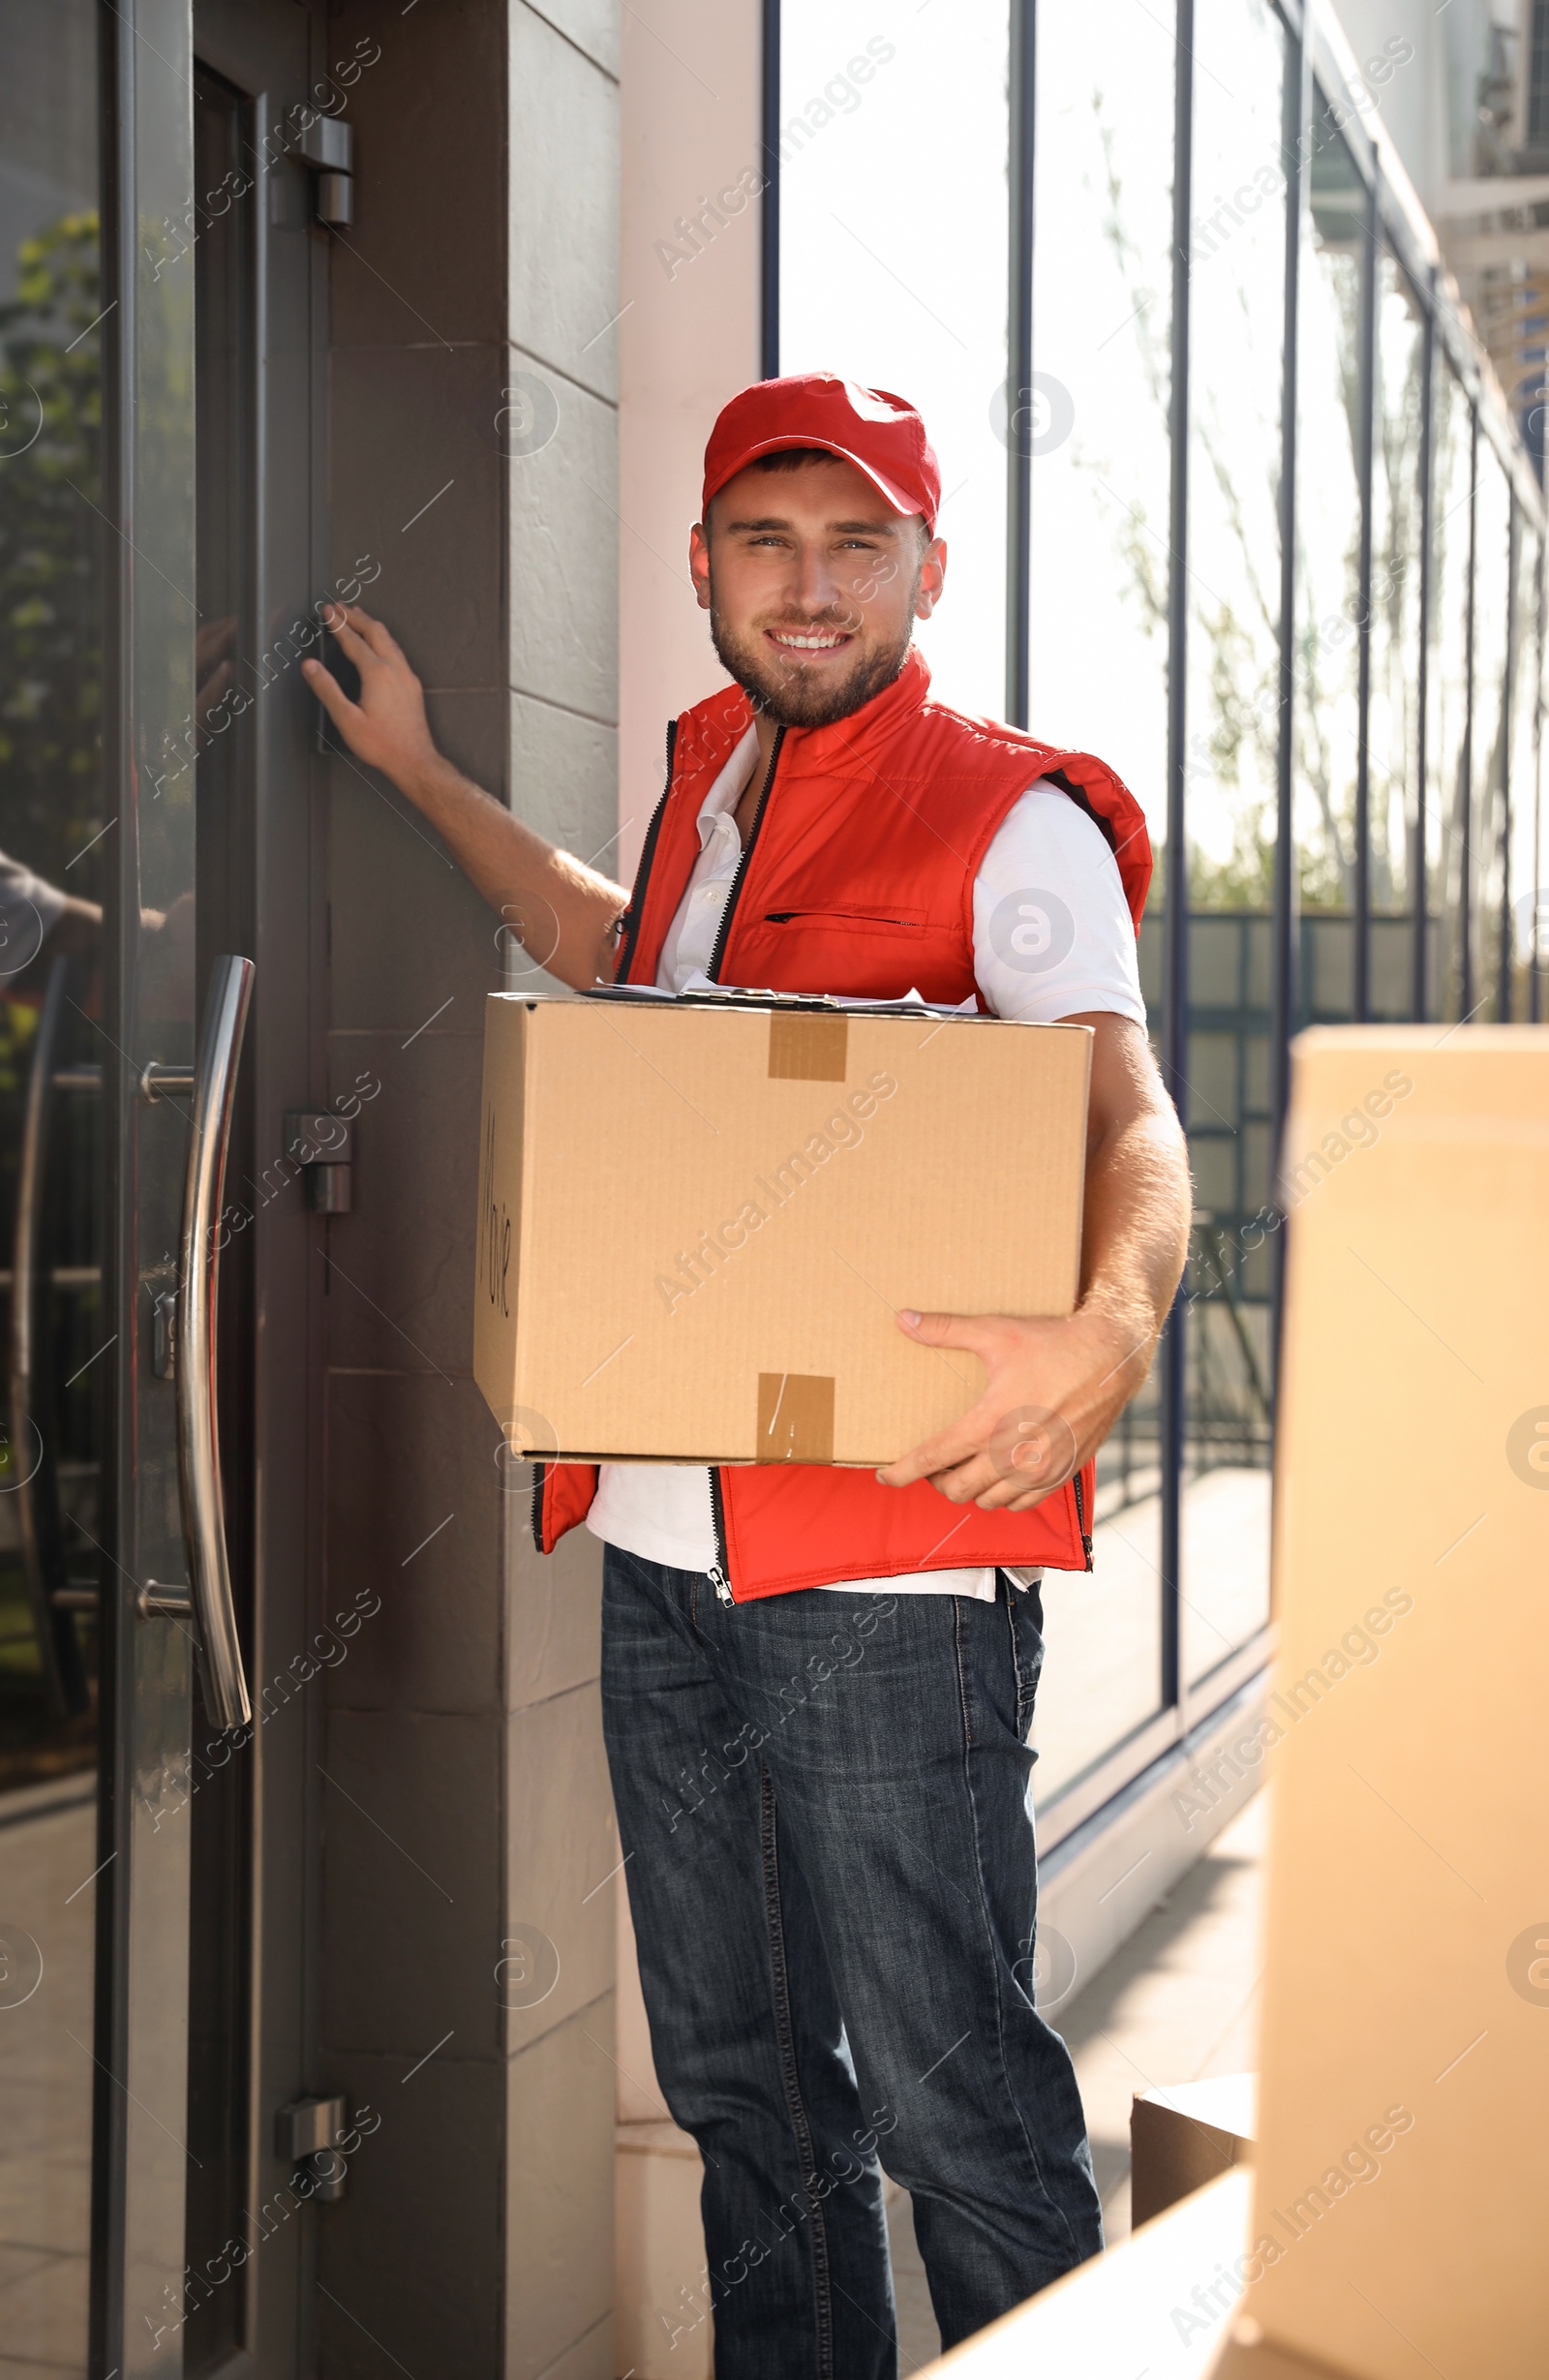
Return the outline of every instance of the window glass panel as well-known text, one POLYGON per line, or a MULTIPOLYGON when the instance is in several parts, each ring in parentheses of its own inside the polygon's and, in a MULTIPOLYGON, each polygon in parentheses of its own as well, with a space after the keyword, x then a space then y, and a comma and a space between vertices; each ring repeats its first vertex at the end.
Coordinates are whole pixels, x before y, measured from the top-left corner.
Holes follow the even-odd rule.
POLYGON ((1536 946, 1549 942, 1549 892, 1544 892, 1539 832, 1538 757, 1539 740, 1538 690, 1541 669, 1539 588, 1542 551, 1536 534, 1519 512, 1515 544, 1514 631, 1514 680, 1512 691, 1508 914, 1511 936, 1510 961, 1513 994, 1509 1013, 1520 1022, 1533 1018, 1531 974, 1536 946))
MULTIPOLYGON (((1286 41, 1278 16, 1262 0, 1200 0, 1195 18, 1192 272, 1187 776, 1191 924, 1187 1121, 1200 1194, 1184 1308, 1186 1398, 1181 1564, 1183 1677, 1191 1683, 1210 1672, 1265 1621, 1268 1605, 1270 1266, 1260 1213, 1269 1199, 1269 904, 1273 880, 1279 721, 1280 495, 1285 231, 1282 117, 1286 41)), ((1349 438, 1344 420, 1320 425, 1322 439, 1349 438)))
POLYGON ((1280 152, 1285 37, 1265 0, 1205 0, 1196 13, 1192 276, 1187 788, 1193 898, 1208 906, 1266 903, 1272 880, 1279 695, 1279 529, 1284 259, 1284 173, 1280 152))
POLYGON ((101 774, 102 527, 97 36, 105 16, 86 0, 58 0, 50 8, 6 8, 0 93, 0 590, 4 680, 0 703, 0 1324, 11 1342, 10 1414, 0 1435, 0 1785, 8 1804, 0 1833, 0 2368, 84 2373, 87 2348, 97 1846, 98 1596, 112 1573, 101 1554, 105 1393, 112 1375, 101 1283, 104 1241, 101 1066, 102 903, 108 830, 101 774), (31 1356, 23 1360, 11 1306, 31 1270, 31 1356))
POLYGON ((1041 402, 1052 410, 1032 460, 1031 724, 1041 738, 1101 752, 1145 807, 1153 845, 1160 851, 1166 828, 1168 552, 1170 487, 1173 9, 1113 0, 1106 10, 1050 9, 1040 12, 1035 141, 1034 363, 1041 402))
POLYGON ((1293 814, 1302 907, 1350 917, 1354 898, 1358 699, 1358 624, 1360 619, 1359 343, 1365 194, 1345 143, 1332 130, 1321 96, 1314 121, 1310 172, 1311 199, 1302 238, 1298 348, 1296 692, 1293 708, 1293 814))
POLYGON ((1047 1661, 1031 1739, 1040 1754, 1034 1779, 1036 1805, 1042 1810, 1111 1753, 1161 1707, 1161 1559, 1157 1386, 1153 1376, 1125 1412, 1099 1456, 1091 1574, 1047 1571, 1042 1589, 1047 1661))
POLYGON ((1439 353, 1433 371, 1433 473, 1431 533, 1431 595, 1428 627, 1426 838, 1428 912, 1427 1014, 1451 1021, 1461 1016, 1462 952, 1459 923, 1467 816, 1469 752, 1467 739, 1470 578, 1473 472, 1473 423, 1469 402, 1448 363, 1439 353))
POLYGON ((1421 462, 1424 356, 1423 318, 1411 283, 1385 248, 1378 266, 1370 651, 1369 755, 1371 871, 1371 1011, 1377 1019, 1401 1019, 1411 1015, 1412 987, 1412 860, 1417 819, 1418 717, 1421 550, 1421 462))
MULTIPOLYGON (((1168 546, 1170 470, 1171 103, 1175 61, 1171 8, 1119 0, 1106 12, 1049 9, 1039 13, 1033 299, 1035 389, 1030 610, 1031 727, 1043 739, 1100 751, 1141 800, 1159 857, 1166 818, 1168 546)), ((1099 1456, 1092 1575, 1048 1572, 1043 1589, 1048 1662, 1037 1722, 1039 1805, 1045 1806, 1158 1710, 1162 1686, 1158 1402, 1153 1380, 1131 1404, 1099 1456)), ((1142 979, 1154 1032, 1159 1030, 1160 868, 1141 943, 1142 979)))
POLYGON ((942 467, 941 529, 952 555, 947 592, 935 617, 918 635, 941 697, 970 710, 1000 716, 1005 704, 1006 449, 1005 412, 1008 262, 1008 12, 1005 6, 923 10, 878 32, 878 11, 853 0, 786 0, 781 13, 780 370, 830 371, 900 393, 921 410, 942 467), (946 176, 940 203, 922 202, 922 177, 946 176))
POLYGON ((1473 671, 1470 771, 1473 826, 1469 858, 1472 948, 1467 1008, 1484 1022, 1500 1015, 1501 931, 1504 880, 1504 806, 1507 638, 1509 604, 1509 532, 1511 501, 1507 477, 1488 438, 1479 435, 1476 465, 1473 671))

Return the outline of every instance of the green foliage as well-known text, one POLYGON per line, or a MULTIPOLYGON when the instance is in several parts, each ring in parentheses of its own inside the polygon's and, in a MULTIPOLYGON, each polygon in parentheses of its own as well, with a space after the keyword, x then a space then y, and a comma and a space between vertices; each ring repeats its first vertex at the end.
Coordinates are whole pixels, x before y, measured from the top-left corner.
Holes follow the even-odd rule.
POLYGON ((1196 846, 1190 852, 1190 907, 1196 911, 1223 911, 1242 908, 1266 909, 1272 901, 1275 844, 1272 817, 1238 817, 1234 822, 1234 843, 1230 856, 1223 860, 1212 859, 1196 846))
MULTIPOLYGON (((86 212, 66 215, 24 242, 17 251, 17 293, 0 311, 0 845, 53 881, 98 831, 100 816, 102 528, 99 521, 102 400, 99 338, 98 218, 86 212)), ((91 891, 76 877, 71 890, 91 891)))

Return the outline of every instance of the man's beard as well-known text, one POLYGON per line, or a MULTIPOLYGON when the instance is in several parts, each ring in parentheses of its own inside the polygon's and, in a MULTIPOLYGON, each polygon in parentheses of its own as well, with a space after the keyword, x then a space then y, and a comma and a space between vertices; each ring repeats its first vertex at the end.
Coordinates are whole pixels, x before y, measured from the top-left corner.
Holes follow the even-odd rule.
POLYGON ((849 624, 837 618, 763 624, 742 639, 731 632, 712 600, 711 630, 715 652, 726 671, 748 695, 754 707, 779 724, 801 727, 820 727, 850 716, 896 680, 903 669, 912 639, 913 604, 898 640, 885 648, 861 649, 848 671, 837 682, 818 683, 798 663, 787 671, 772 656, 764 641, 765 626, 783 627, 808 634, 832 627, 845 630, 849 624))

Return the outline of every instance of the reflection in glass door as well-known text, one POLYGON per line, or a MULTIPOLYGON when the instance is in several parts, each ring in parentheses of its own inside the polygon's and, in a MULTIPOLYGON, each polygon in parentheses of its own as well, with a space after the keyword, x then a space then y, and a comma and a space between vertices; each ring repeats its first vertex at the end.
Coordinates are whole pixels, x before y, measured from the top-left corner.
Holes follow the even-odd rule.
POLYGON ((102 352, 95 8, 84 0, 44 10, 7 5, 0 19, 6 66, 0 134, 0 1328, 6 1336, 0 1487, 0 2356, 30 2367, 85 2372, 88 2329, 100 1650, 99 1601, 106 1572, 102 1453, 113 1334, 104 1296, 102 1019, 105 812, 101 747, 102 352))
MULTIPOLYGON (((254 2267, 225 2251, 289 2167, 273 2148, 272 2111, 302 2090, 298 1718, 277 1721, 260 1757, 241 1721, 259 1610, 255 1444, 264 1392, 307 1431, 303 1360, 262 1393, 254 1347, 257 1283, 305 1328, 311 1243, 300 1199, 244 1237, 218 1230, 223 1135, 233 1128, 233 1190, 251 1160, 257 1084, 274 1115, 307 1096, 305 870, 269 930, 289 942, 268 1016, 290 1019, 283 1082, 258 1036, 237 1074, 261 865, 304 849, 310 707, 298 683, 240 701, 267 607, 303 610, 312 574, 309 449, 317 251, 306 167, 285 147, 260 157, 254 93, 295 114, 321 22, 284 0, 202 0, 199 30, 224 71, 197 66, 190 0, 63 0, 52 8, 0 2, 0 2372, 203 2374, 245 2353, 275 2375, 294 2368, 301 2223, 254 2267), (286 1891, 257 1893, 254 1818, 266 1779, 287 1812, 266 1828, 286 1891), (253 1973, 267 1955, 274 1971, 256 2036, 253 1973), (261 510, 259 450, 274 455, 278 492, 261 510), (218 1321, 212 1262, 225 1236, 218 1321)), ((300 1642, 306 1581, 294 1515, 305 1469, 287 1441, 265 1524, 293 1550, 266 1622, 300 1642)))

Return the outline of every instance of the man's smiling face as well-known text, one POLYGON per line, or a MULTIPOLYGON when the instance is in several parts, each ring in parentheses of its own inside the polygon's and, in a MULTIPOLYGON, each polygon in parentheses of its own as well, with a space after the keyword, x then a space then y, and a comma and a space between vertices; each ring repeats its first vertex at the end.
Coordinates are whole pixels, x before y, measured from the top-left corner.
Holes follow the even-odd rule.
POLYGON ((897 514, 862 472, 836 456, 803 454, 797 461, 748 466, 718 491, 690 540, 690 567, 721 664, 773 719, 796 726, 817 726, 848 716, 899 675, 917 619, 928 616, 941 591, 947 550, 939 539, 926 541, 922 516, 897 514))

